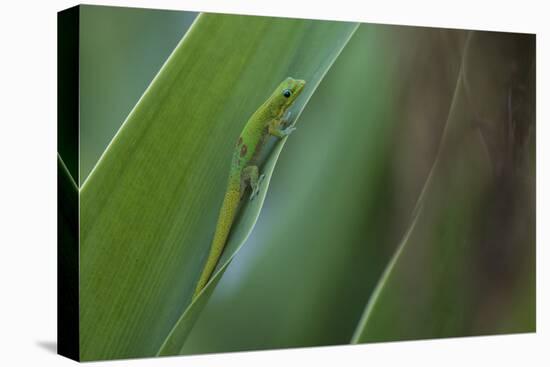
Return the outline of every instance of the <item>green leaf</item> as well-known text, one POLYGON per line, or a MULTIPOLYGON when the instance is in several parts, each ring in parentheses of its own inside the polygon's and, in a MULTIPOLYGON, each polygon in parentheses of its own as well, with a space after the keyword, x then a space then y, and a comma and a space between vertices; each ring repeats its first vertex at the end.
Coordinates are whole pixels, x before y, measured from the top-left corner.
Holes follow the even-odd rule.
MULTIPOLYGON (((232 148, 246 121, 282 79, 288 76, 304 79, 309 83, 292 111, 296 118, 323 77, 357 27, 351 23, 211 14, 200 14, 135 107, 81 189, 80 307, 81 359, 86 360, 151 356, 156 354, 173 327, 188 329, 185 313, 208 251, 218 212, 225 189, 232 148)), ((198 312, 227 264, 249 234, 259 213, 277 157, 283 145, 283 141, 276 145, 266 167, 266 177, 259 198, 246 207, 234 230, 216 275, 194 304, 194 312, 198 312)), ((185 339, 185 333, 171 332, 179 339, 163 345, 175 346, 185 339)), ((166 353, 177 352, 177 348, 170 348, 166 353)))
POLYGON ((534 179, 534 167, 531 153, 534 142, 534 116, 521 112, 517 106, 528 106, 524 111, 534 110, 534 79, 532 75, 534 39, 528 35, 481 32, 472 32, 465 45, 461 68, 438 155, 421 195, 411 224, 370 299, 352 339, 352 343, 432 338, 534 331, 534 179))

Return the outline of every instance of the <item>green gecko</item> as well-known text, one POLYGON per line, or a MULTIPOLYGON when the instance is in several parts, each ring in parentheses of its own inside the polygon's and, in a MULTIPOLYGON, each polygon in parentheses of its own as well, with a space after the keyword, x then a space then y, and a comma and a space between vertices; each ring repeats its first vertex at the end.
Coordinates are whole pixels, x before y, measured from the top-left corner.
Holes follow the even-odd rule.
POLYGON ((193 299, 198 295, 208 282, 221 256, 246 188, 251 187, 250 201, 254 199, 258 194, 264 175, 259 173, 259 157, 270 136, 274 136, 282 139, 296 129, 292 126, 288 126, 290 115, 289 109, 305 87, 305 81, 289 78, 283 80, 271 95, 256 111, 249 119, 239 137, 233 153, 227 187, 219 215, 209 254, 194 293, 193 299))

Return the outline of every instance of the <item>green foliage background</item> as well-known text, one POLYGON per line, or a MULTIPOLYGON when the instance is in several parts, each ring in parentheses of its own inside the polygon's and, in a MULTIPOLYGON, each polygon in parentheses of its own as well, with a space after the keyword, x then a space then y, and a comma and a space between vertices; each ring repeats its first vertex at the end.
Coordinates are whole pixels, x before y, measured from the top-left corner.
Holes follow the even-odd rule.
POLYGON ((98 6, 83 6, 80 27, 80 156, 80 183, 84 182, 120 126, 197 15, 197 13, 134 8, 118 8, 98 6))
MULTIPOLYGON (((535 330, 535 192, 534 37, 528 35, 362 24, 349 39, 333 37, 345 46, 339 55, 332 53, 329 42, 310 45, 312 54, 338 56, 326 75, 310 74, 320 85, 303 99, 296 131, 269 166, 273 174, 263 204, 244 216, 229 252, 235 254, 200 301, 179 322, 181 332, 174 342, 178 353, 188 354, 531 331, 535 330), (247 231, 257 221, 248 239, 247 231)), ((83 40, 81 135, 81 176, 86 176, 196 14, 116 8, 85 7, 89 12, 83 40)), ((109 338, 116 346, 121 335, 131 335, 119 349, 92 343, 83 352, 86 359, 155 355, 155 347, 145 343, 166 338, 166 329, 185 308, 182 294, 187 269, 178 269, 173 258, 161 269, 178 283, 156 283, 156 300, 135 294, 116 304, 116 312, 103 311, 95 299, 93 318, 80 329, 85 338, 109 338), (120 318, 124 332, 103 329, 92 321, 102 317, 120 318), (174 305, 169 317, 165 304, 161 312, 145 314, 133 302, 150 301, 153 311, 162 301, 174 305), (159 336, 143 336, 143 325, 158 325, 146 330, 159 336)), ((229 88, 221 95, 239 108, 226 111, 228 129, 211 131, 212 139, 232 141, 247 117, 270 91, 260 85, 279 82, 286 70, 266 72, 253 89, 229 88)), ((206 250, 222 192, 209 195, 205 192, 195 206, 197 211, 178 218, 178 209, 168 213, 180 225, 192 224, 206 250)), ((96 205, 96 194, 109 199, 122 171, 116 157, 108 157, 103 169, 81 191, 84 211, 96 205)), ((227 148, 204 158, 216 163, 203 178, 193 179, 192 187, 225 185, 227 148)), ((112 259, 113 250, 97 237, 88 240, 93 266, 112 259)), ((111 229, 92 224, 105 213, 99 210, 87 219, 98 235, 111 229)), ((127 293, 128 280, 101 279, 102 286, 115 285, 127 293)), ((147 267, 153 248, 145 258, 135 259, 149 275, 159 273, 147 267)), ((263 52, 276 51, 276 36, 263 44, 263 52)), ((285 62, 284 48, 268 56, 285 62)), ((101 221, 117 220, 118 206, 101 221)), ((167 143, 146 153, 162 155, 167 143)), ((336 25, 322 34, 335 34, 343 27, 336 25)), ((294 66, 316 61, 296 58, 294 66)), ((88 287, 84 300, 98 296, 88 287)), ((309 71, 297 68, 296 78, 309 71)), ((200 264, 200 256, 195 253, 192 262, 200 264)), ((139 285, 132 285, 131 292, 140 292, 139 285)), ((185 169, 174 162, 170 169, 185 169)), ((124 262, 104 266, 126 266, 124 262)))

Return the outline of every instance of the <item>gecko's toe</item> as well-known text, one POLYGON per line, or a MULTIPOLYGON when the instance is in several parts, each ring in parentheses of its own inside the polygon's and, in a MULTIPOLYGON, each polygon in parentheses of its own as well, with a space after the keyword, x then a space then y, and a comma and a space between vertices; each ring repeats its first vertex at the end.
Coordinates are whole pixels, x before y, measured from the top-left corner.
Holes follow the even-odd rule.
POLYGON ((284 123, 288 123, 289 122, 292 115, 291 111, 287 111, 283 117, 282 119, 284 123))

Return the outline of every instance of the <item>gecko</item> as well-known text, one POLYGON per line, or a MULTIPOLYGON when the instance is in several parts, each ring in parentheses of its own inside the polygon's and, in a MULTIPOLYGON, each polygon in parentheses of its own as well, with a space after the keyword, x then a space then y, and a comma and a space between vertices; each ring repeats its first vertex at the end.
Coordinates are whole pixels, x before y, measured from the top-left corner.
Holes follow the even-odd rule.
POLYGON ((240 135, 234 147, 227 186, 215 229, 208 256, 193 295, 194 300, 208 282, 221 256, 241 202, 243 200, 246 189, 250 187, 250 195, 249 200, 253 200, 258 195, 261 183, 264 178, 264 174, 260 174, 259 157, 270 136, 274 136, 281 139, 291 134, 297 128, 289 126, 290 116, 289 109, 302 91, 306 83, 305 81, 288 77, 280 83, 271 95, 250 117, 240 135))

